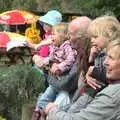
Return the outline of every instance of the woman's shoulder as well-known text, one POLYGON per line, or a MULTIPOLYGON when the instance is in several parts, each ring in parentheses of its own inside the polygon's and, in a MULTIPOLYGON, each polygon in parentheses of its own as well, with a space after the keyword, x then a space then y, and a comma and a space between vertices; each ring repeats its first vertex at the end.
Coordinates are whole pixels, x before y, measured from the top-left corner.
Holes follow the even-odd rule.
POLYGON ((116 84, 111 84, 109 85, 100 92, 99 91, 98 95, 103 95, 108 96, 114 100, 114 101, 118 101, 118 97, 120 102, 120 83, 114 83, 116 84))

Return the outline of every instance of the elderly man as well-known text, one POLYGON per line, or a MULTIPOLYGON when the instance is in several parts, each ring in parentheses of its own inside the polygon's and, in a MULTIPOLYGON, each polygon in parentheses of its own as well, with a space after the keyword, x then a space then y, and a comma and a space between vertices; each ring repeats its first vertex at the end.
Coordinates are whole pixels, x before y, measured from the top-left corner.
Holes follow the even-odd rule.
POLYGON ((57 108, 53 108, 49 113, 48 120, 120 120, 120 50, 120 38, 113 41, 108 45, 107 50, 107 56, 104 62, 104 63, 106 67, 106 76, 109 82, 109 85, 96 95, 92 102, 87 105, 86 108, 81 109, 81 111, 79 112, 73 113, 69 113, 61 110, 57 110, 57 108))
MULTIPOLYGON (((70 38, 70 39, 72 42, 72 46, 76 47, 77 43, 76 39, 78 38, 76 37, 80 37, 80 34, 82 36, 83 34, 83 37, 85 33, 86 35, 88 27, 91 22, 91 19, 85 16, 80 16, 82 17, 78 17, 70 22, 68 28, 68 34, 70 38)), ((79 48, 81 47, 79 46, 78 46, 79 48)))

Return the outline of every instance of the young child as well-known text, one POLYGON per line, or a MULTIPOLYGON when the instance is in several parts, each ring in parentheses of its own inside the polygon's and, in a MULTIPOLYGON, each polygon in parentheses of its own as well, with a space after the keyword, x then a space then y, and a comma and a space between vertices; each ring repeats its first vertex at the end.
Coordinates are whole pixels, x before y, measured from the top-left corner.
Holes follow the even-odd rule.
POLYGON ((105 74, 105 69, 103 63, 104 60, 106 55, 105 56, 106 50, 106 48, 109 42, 114 40, 115 39, 119 36, 119 30, 117 26, 118 24, 119 26, 119 23, 115 17, 109 16, 102 16, 104 17, 99 17, 93 21, 91 25, 90 25, 88 30, 91 36, 91 49, 90 53, 89 62, 92 63, 94 67, 90 67, 89 71, 93 71, 93 73, 92 73, 88 72, 87 76, 88 78, 87 79, 87 83, 92 87, 95 89, 100 88, 100 85, 98 85, 99 84, 104 85, 101 83, 103 80, 103 84, 105 81, 105 77, 101 76, 104 74, 105 74), (97 82, 95 83, 90 80, 92 79, 88 77, 93 74, 93 76, 97 75, 97 81, 95 80, 96 79, 92 80, 97 82), (98 81, 99 83, 97 84, 98 81), (102 71, 102 75, 101 73, 102 71))
POLYGON ((41 23, 42 25, 43 23, 43 29, 45 32, 45 34, 44 34, 42 39, 44 40, 41 40, 40 44, 34 44, 28 43, 28 46, 35 49, 36 51, 37 49, 37 55, 44 57, 47 57, 49 54, 49 44, 53 43, 52 42, 51 39, 52 31, 52 27, 57 24, 61 22, 62 20, 62 16, 60 12, 56 10, 52 10, 48 11, 45 15, 40 17, 39 20, 41 23))
MULTIPOLYGON (((51 68, 50 69, 51 75, 55 75, 59 76, 65 72, 71 69, 71 68, 75 61, 76 57, 76 51, 72 49, 71 45, 69 40, 67 40, 67 24, 65 23, 61 23, 59 24, 54 26, 53 29, 52 36, 52 40, 54 48, 54 49, 51 50, 49 57, 45 58, 41 58, 41 57, 36 61, 35 59, 35 64, 39 67, 41 67, 46 64, 50 63, 51 64, 51 68)), ((39 96, 35 111, 33 114, 32 120, 38 120, 38 118, 40 118, 41 111, 44 110, 44 109, 49 102, 53 102, 55 100, 56 96, 59 92, 58 89, 53 87, 53 85, 49 85, 49 86, 46 90, 42 95, 43 96, 39 96), (36 117, 37 116, 39 117, 36 117)))

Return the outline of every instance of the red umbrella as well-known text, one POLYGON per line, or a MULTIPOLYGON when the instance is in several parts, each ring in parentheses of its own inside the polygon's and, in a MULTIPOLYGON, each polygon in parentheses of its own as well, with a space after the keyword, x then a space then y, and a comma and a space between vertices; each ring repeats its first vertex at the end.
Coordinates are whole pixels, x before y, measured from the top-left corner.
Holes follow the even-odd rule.
POLYGON ((4 12, 0 14, 0 24, 15 25, 29 23, 35 22, 38 18, 39 17, 34 14, 30 12, 21 10, 12 10, 10 11, 4 12))
POLYGON ((8 32, 0 32, 0 48, 6 48, 9 43, 10 45, 12 45, 7 47, 12 47, 21 45, 22 44, 27 40, 28 40, 28 38, 22 35, 16 33, 8 32), (12 43, 13 44, 11 44, 11 43, 12 43))
POLYGON ((0 46, 1 48, 5 48, 7 44, 10 40, 9 36, 5 33, 4 32, 0 32, 0 46))

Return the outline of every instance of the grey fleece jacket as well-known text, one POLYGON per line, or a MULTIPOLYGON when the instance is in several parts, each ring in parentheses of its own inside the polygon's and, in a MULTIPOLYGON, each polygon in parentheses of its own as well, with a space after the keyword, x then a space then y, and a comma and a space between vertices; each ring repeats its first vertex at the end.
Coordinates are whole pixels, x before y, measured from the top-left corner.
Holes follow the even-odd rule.
POLYGON ((120 83, 114 83, 116 84, 111 84, 109 85, 96 95, 96 96, 85 108, 81 108, 81 110, 77 112, 67 112, 59 110, 56 108, 54 108, 49 112, 48 117, 47 119, 50 120, 120 120, 120 83))

